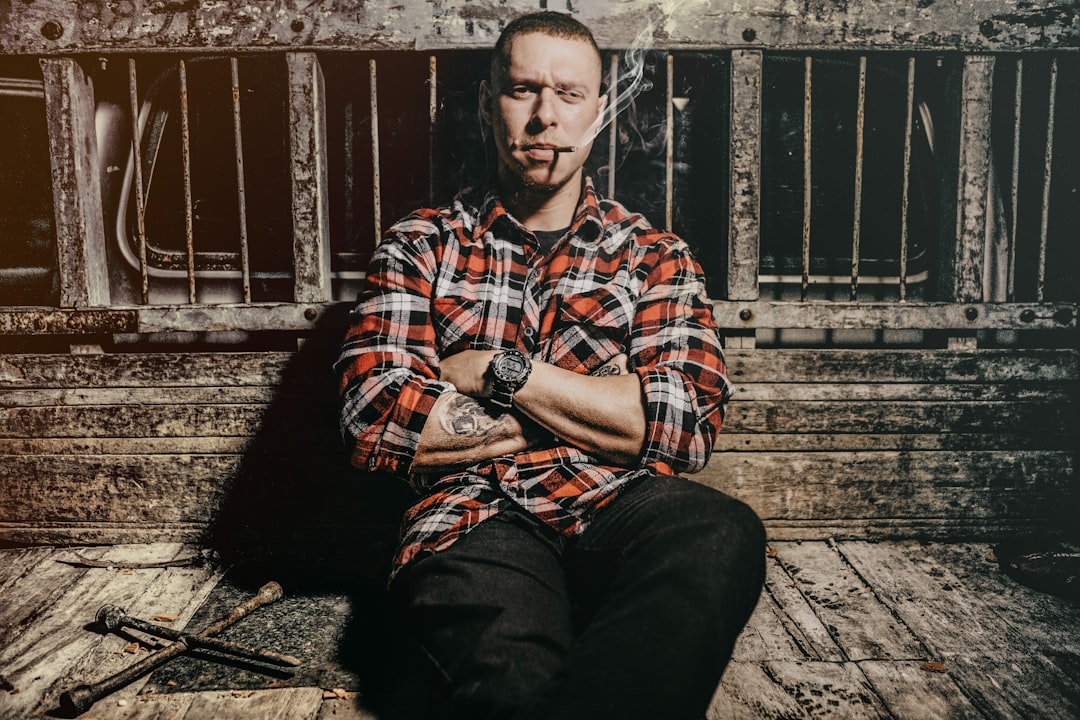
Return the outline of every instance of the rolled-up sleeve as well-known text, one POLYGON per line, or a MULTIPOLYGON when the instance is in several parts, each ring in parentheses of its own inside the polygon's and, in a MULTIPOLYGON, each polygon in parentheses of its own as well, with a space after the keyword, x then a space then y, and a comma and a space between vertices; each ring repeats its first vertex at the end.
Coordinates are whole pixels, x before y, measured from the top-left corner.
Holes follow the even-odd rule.
POLYGON ((420 433, 438 397, 454 386, 438 380, 438 359, 434 332, 430 317, 431 289, 430 270, 435 260, 419 248, 424 244, 409 240, 433 229, 428 223, 415 223, 401 227, 410 233, 391 232, 376 251, 370 265, 364 289, 352 313, 353 322, 347 332, 335 368, 339 377, 341 431, 353 443, 351 461, 358 468, 406 475, 415 457, 420 433))
POLYGON ((700 471, 708 461, 721 424, 725 405, 733 390, 728 378, 718 331, 706 296, 702 269, 683 242, 676 240, 663 244, 650 270, 636 308, 630 346, 631 364, 641 380, 646 417, 646 430, 640 464, 665 472, 690 473, 700 471))

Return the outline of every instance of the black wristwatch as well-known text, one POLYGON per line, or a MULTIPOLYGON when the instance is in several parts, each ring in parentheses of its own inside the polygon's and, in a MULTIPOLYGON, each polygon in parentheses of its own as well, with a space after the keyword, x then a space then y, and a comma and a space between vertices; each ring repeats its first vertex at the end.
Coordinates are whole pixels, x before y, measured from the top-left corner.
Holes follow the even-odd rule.
POLYGON ((518 350, 510 349, 498 353, 492 360, 489 367, 493 379, 492 394, 490 399, 495 405, 509 409, 513 404, 513 394, 525 384, 531 371, 531 362, 528 356, 518 350))

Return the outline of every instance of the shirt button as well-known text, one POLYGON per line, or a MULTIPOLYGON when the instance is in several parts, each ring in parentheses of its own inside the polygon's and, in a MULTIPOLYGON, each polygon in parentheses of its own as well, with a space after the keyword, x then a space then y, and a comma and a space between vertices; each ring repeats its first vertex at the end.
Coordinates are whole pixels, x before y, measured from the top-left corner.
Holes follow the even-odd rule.
POLYGON ((535 332, 533 328, 528 327, 524 329, 523 333, 525 337, 530 339, 534 336, 535 332))

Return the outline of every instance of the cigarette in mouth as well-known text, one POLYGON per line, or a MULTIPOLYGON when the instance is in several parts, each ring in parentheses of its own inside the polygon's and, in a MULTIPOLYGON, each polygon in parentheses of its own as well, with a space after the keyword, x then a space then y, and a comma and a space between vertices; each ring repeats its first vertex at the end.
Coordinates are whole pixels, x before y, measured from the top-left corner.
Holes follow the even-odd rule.
POLYGON ((536 144, 527 144, 519 146, 519 149, 526 151, 539 148, 552 150, 555 154, 562 153, 577 152, 577 146, 566 146, 552 147, 536 144))

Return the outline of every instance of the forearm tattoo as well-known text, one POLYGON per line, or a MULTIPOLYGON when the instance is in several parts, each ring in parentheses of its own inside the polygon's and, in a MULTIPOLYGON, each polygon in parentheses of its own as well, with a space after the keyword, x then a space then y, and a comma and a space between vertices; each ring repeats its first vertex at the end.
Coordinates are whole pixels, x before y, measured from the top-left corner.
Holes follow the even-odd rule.
POLYGON ((467 396, 461 395, 453 398, 449 406, 440 418, 443 428, 450 434, 460 437, 467 437, 492 439, 506 437, 509 433, 506 421, 507 415, 493 415, 476 400, 467 396))
POLYGON ((616 376, 621 374, 620 369, 614 365, 603 365, 595 370, 591 375, 595 377, 616 376))

